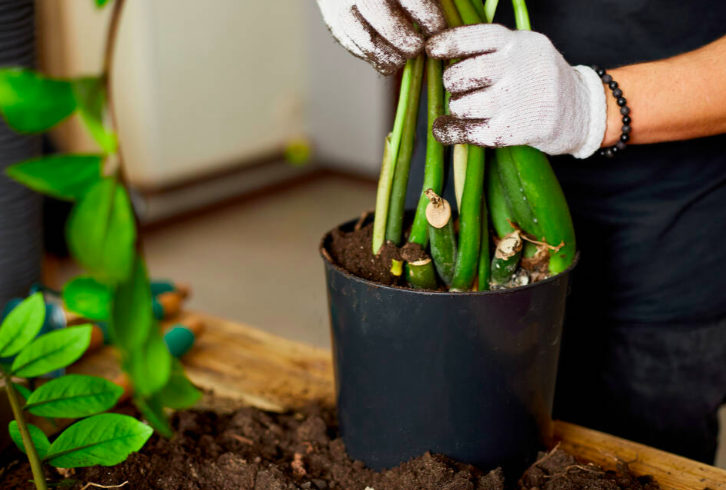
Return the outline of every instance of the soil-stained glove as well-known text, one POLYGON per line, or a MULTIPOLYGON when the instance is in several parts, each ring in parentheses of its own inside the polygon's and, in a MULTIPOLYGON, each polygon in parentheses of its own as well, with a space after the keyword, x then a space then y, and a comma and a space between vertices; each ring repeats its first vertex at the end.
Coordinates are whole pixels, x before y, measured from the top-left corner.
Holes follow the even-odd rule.
POLYGON ((433 128, 434 136, 445 145, 465 143, 493 147, 529 145, 549 154, 571 154, 579 159, 589 157, 600 147, 606 128, 606 98, 603 84, 593 69, 585 66, 570 66, 545 35, 529 31, 513 31, 496 24, 480 24, 449 29, 434 36, 427 42, 427 54, 436 59, 462 59, 444 71, 445 88, 452 93, 450 108, 451 116, 439 116, 433 128))
POLYGON ((431 35, 444 29, 446 25, 438 0, 318 0, 318 4, 323 15, 324 20, 335 38, 349 51, 356 56, 367 61, 381 73, 387 75, 393 74, 406 63, 406 59, 415 57, 423 51, 425 43, 424 35, 431 35), (414 20, 422 28, 423 34, 416 31, 413 25, 414 20))

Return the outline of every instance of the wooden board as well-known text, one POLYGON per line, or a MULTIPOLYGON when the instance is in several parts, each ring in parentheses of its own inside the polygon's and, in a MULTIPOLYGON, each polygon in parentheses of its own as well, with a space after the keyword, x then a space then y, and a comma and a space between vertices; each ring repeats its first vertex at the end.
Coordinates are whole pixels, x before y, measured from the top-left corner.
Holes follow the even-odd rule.
MULTIPOLYGON (((313 401, 332 405, 334 401, 334 385, 331 355, 329 351, 278 337, 245 325, 198 313, 188 313, 204 319, 208 327, 192 351, 183 358, 190 379, 200 387, 234 403, 246 403, 266 410, 281 411, 292 409, 313 401)), ((726 471, 606 434, 565 422, 557 421, 554 426, 555 440, 559 442, 562 448, 585 460, 594 462, 608 469, 615 469, 618 461, 627 462, 636 475, 652 474, 664 490, 726 490, 726 471)), ((86 357, 73 370, 111 377, 119 371, 107 349, 86 357)))
POLYGON ((555 437, 561 448, 585 460, 593 462, 607 469, 616 469, 618 461, 627 462, 631 471, 637 475, 652 475, 662 488, 668 490, 701 490, 708 488, 713 490, 726 489, 726 471, 666 452, 563 421, 555 421, 555 437))

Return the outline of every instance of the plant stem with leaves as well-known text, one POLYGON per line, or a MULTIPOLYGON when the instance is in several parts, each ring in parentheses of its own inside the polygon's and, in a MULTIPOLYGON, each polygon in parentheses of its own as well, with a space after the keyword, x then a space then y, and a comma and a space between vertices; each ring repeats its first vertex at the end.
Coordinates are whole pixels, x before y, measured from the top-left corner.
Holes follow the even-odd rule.
POLYGON ((14 417, 20 432, 26 455, 27 455, 37 490, 47 490, 46 482, 42 464, 32 440, 28 427, 26 423, 21 404, 10 375, 3 371, 3 376, 5 383, 5 387, 14 417))

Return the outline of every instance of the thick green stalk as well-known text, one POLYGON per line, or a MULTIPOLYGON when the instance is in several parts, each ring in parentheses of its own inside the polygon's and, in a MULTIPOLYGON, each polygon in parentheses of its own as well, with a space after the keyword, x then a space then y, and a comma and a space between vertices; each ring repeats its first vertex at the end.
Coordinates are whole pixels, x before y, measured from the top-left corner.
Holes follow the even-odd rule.
POLYGON ((428 242, 428 223, 426 217, 426 211, 429 201, 425 194, 426 189, 432 189, 435 193, 440 194, 443 186, 444 170, 444 146, 435 139, 432 132, 432 128, 436 119, 444 113, 444 93, 442 75, 443 69, 441 60, 426 59, 426 69, 428 93, 428 122, 426 160, 423 188, 408 241, 416 243, 425 248, 428 242))
POLYGON ((487 191, 486 196, 488 204, 490 219, 494 230, 500 239, 515 230, 510 223, 516 221, 514 218, 502 187, 501 181, 497 167, 498 163, 496 157, 496 153, 493 159, 491 159, 486 172, 487 191))
POLYGON ((405 268, 407 282, 417 289, 437 289, 437 283, 433 264, 432 259, 428 258, 423 260, 415 262, 407 262, 405 268))
POLYGON ((494 18, 495 12, 497 8, 499 0, 486 0, 484 7, 486 21, 490 23, 492 22, 494 18))
POLYGON ((411 84, 414 66, 414 60, 409 60, 406 64, 403 73, 399 98, 393 130, 386 138, 384 146, 384 152, 381 173, 378 184, 372 244, 373 253, 377 255, 385 239, 386 224, 396 161, 401 141, 411 84))
POLYGON ((5 386, 8 397, 16 422, 18 426, 30 465, 34 480, 35 485, 38 490, 47 490, 46 482, 42 464, 32 440, 26 423, 24 417, 21 404, 16 391, 13 385, 11 376, 4 373, 5 386))
POLYGON ((525 0, 512 0, 515 17, 516 26, 518 30, 531 30, 531 26, 528 12, 525 0))
POLYGON ((473 6, 476 12, 481 19, 485 19, 487 18, 485 10, 484 1, 482 0, 471 0, 473 6))
POLYGON ((452 290, 467 290, 471 288, 476 274, 479 257, 482 227, 481 220, 485 162, 484 157, 484 149, 470 144, 469 149, 466 179, 460 212, 459 243, 454 279, 452 283, 452 290))
MULTIPOLYGON (((457 9, 465 25, 478 24, 484 22, 483 17, 480 16, 473 4, 471 0, 454 0, 457 9)), ((479 0, 473 0, 473 2, 477 2, 479 0)))
POLYGON ((552 247, 562 247, 556 252, 552 250, 549 265, 549 269, 552 274, 556 274, 568 268, 574 259, 576 251, 576 239, 571 215, 563 192, 555 174, 546 156, 538 150, 524 146, 510 147, 512 158, 523 187, 523 192, 540 227, 544 240, 552 247))
POLYGON ((522 230, 539 240, 543 239, 543 235, 542 228, 532 209, 532 203, 530 203, 524 191, 524 185, 520 176, 510 148, 498 148, 495 150, 496 156, 496 167, 500 178, 506 201, 514 217, 513 221, 517 223, 522 230))
POLYGON ((454 145, 453 156, 454 182, 457 207, 458 211, 461 209, 463 193, 465 185, 468 160, 469 145, 454 145))
POLYGON ((405 209, 405 200, 408 183, 411 160, 413 152, 416 133, 420 96, 425 62, 423 54, 413 61, 413 70, 399 151, 396 161, 387 220, 385 238, 400 247, 402 240, 403 224, 405 209))
POLYGON ((447 25, 451 28, 456 27, 463 25, 463 22, 455 4, 454 5, 454 0, 440 0, 440 2, 447 25))
POLYGON ((482 198, 481 230, 482 228, 480 251, 479 255, 478 276, 478 291, 484 291, 489 290, 489 284, 491 272, 491 260, 489 242, 489 223, 486 198, 482 198))
POLYGON ((427 190, 426 195, 430 202, 427 208, 426 214, 429 225, 429 231, 431 255, 437 272, 446 285, 450 286, 454 277, 457 254, 457 245, 451 212, 451 207, 447 201, 431 190, 427 190))
POLYGON ((498 285, 507 283, 518 268, 522 254, 523 242, 519 231, 515 231, 502 238, 496 248, 491 268, 491 280, 492 284, 498 285))

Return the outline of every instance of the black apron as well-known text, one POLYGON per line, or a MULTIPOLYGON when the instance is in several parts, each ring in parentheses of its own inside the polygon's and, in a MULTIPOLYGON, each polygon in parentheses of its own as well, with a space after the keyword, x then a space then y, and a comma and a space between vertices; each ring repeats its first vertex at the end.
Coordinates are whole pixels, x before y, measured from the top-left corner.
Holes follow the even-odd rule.
MULTIPOLYGON (((726 395, 726 134, 688 141, 629 147, 612 160, 597 156, 581 161, 568 156, 550 157, 573 213, 582 260, 575 272, 564 337, 555 416, 642 442, 712 464, 717 444, 717 410, 726 395)), ((726 2, 702 0, 530 0, 529 9, 533 29, 549 36, 571 65, 586 64, 608 68, 669 57, 698 48, 726 35, 726 2)), ((509 2, 502 1, 495 20, 511 27, 514 23, 509 2)), ((638 117, 633 115, 633 131, 637 133, 638 117)))
MULTIPOLYGON (((555 416, 712 464, 717 446, 717 411, 726 396, 726 134, 697 140, 650 145, 632 145, 612 160, 596 156, 581 161, 568 156, 549 157, 564 189, 574 220, 582 260, 575 270, 565 329, 555 404, 555 416)), ((662 59, 693 50, 726 35, 726 2, 701 0, 529 0, 532 28, 547 35, 571 65, 597 65, 606 69, 639 62, 662 59)), ((416 207, 423 177, 426 138, 418 137, 407 198, 407 208, 416 207)), ((510 1, 501 1, 494 21, 514 28, 510 1)), ((424 135, 427 127, 424 96, 417 134, 424 135)), ((444 195, 453 203, 453 180, 450 175, 444 195)), ((638 117, 633 115, 633 131, 638 132, 638 117)), ((629 87, 623 86, 626 99, 629 87)))

